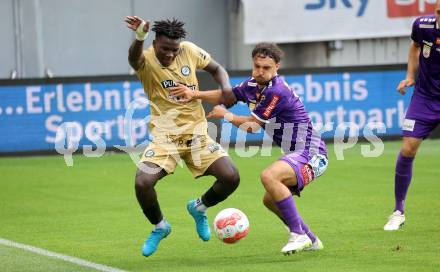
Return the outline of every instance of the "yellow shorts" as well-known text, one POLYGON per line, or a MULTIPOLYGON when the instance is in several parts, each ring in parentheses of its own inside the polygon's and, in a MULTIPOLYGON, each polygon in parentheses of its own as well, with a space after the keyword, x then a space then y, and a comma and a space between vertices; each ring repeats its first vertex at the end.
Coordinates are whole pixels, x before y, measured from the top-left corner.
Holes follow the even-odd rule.
POLYGON ((140 160, 142 162, 151 162, 163 168, 168 174, 173 173, 179 161, 183 160, 195 178, 202 176, 211 164, 220 158, 228 155, 219 144, 214 141, 207 135, 171 135, 173 136, 159 137, 155 138, 146 148, 140 160))

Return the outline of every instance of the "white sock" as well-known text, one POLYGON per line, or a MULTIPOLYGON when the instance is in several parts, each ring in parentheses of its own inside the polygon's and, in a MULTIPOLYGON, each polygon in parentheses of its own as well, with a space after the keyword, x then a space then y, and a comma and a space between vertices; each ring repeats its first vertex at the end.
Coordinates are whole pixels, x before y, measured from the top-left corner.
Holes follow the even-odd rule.
POLYGON ((205 212, 206 211, 208 207, 204 205, 201 199, 202 198, 198 198, 196 201, 196 209, 201 212, 205 212))
POLYGON ((156 223, 156 228, 166 229, 166 222, 164 218, 157 224, 156 223))

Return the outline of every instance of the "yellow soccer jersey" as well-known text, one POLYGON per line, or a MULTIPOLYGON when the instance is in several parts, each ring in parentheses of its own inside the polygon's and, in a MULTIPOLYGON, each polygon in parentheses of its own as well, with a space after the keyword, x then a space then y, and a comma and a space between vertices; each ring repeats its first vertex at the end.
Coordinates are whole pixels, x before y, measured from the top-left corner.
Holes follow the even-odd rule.
POLYGON ((150 102, 151 120, 149 124, 150 132, 153 136, 166 135, 193 134, 203 135, 207 133, 207 122, 205 117, 205 113, 200 100, 194 100, 185 104, 178 102, 178 98, 174 97, 169 94, 169 89, 176 83, 184 84, 191 89, 199 89, 198 82, 196 75, 196 70, 205 68, 211 60, 210 55, 202 49, 190 42, 185 41, 180 43, 180 51, 171 65, 167 67, 162 66, 156 57, 152 46, 143 52, 145 59, 145 64, 138 69, 137 74, 144 88, 144 90, 150 102))

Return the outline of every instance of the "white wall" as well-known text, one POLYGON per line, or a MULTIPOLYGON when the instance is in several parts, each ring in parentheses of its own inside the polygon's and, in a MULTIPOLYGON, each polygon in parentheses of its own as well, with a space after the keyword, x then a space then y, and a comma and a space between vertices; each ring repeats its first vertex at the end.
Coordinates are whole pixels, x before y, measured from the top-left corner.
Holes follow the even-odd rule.
MULTIPOLYGON (((218 62, 233 70, 248 70, 251 66, 250 53, 254 45, 245 45, 243 41, 243 11, 240 0, 187 0, 183 1, 171 0, 74 0, 1 0, 0 5, 0 32, 2 39, 0 46, 0 79, 9 78, 13 70, 17 71, 18 78, 47 77, 47 71, 51 71, 54 76, 72 76, 126 74, 130 72, 127 57, 128 48, 134 36, 125 26, 123 19, 124 15, 134 14, 152 20, 176 17, 186 22, 186 28, 189 34, 187 39, 196 43, 212 54, 218 62)), ((406 63, 409 37, 400 38, 353 40, 343 42, 341 50, 331 50, 326 42, 287 44, 280 45, 287 52, 282 67, 287 68, 391 64, 406 63)), ((147 39, 146 44, 151 44, 152 35, 147 39)))
POLYGON ((16 46, 16 42, 14 32, 14 0, 2 0, 0 3, 0 35, 1 39, 0 48, 0 78, 9 77, 11 72, 16 66, 16 57, 17 57, 15 48, 16 46))
MULTIPOLYGON (((375 65, 386 64, 399 64, 406 63, 407 59, 407 53, 410 41, 410 37, 400 37, 396 38, 367 39, 359 40, 350 40, 342 41, 342 49, 338 50, 331 49, 328 42, 319 42, 280 44, 280 46, 285 52, 285 56, 281 66, 285 68, 320 67, 349 66, 375 65)), ((253 45, 245 45, 243 37, 243 24, 244 16, 241 1, 237 0, 230 1, 230 10, 231 34, 229 64, 231 69, 245 70, 251 67, 250 57, 253 45)))
MULTIPOLYGON (((54 76, 72 76, 95 75, 128 74, 130 70, 127 60, 128 48, 134 36, 131 30, 127 29, 123 20, 124 16, 133 14, 152 20, 176 17, 186 22, 186 29, 189 33, 188 39, 198 44, 212 54, 214 58, 222 64, 227 65, 227 2, 212 0, 187 0, 183 1, 169 0, 73 0, 1 0, 0 5, 0 32, 2 39, 0 46, 0 78, 9 78, 11 70, 17 70, 19 78, 26 78, 45 77, 48 70, 52 72, 54 76)), ((146 45, 150 44, 154 34, 147 40, 146 45)))

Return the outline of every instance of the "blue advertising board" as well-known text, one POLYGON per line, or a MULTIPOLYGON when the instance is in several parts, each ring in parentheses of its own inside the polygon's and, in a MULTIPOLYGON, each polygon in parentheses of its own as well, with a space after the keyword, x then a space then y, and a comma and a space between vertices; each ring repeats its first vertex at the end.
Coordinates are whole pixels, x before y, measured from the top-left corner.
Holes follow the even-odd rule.
MULTIPOLYGON (((107 147, 135 145, 145 141, 149 137, 145 120, 149 110, 145 104, 134 112, 132 121, 141 123, 134 126, 131 132, 131 140, 128 145, 124 137, 125 125, 124 117, 133 99, 144 97, 142 85, 138 81, 128 80, 127 81, 64 83, 53 84, 9 85, 0 86, 0 153, 48 150, 54 150, 58 128, 64 124, 68 125, 80 147, 86 145, 96 145, 102 139, 107 147)), ((380 135, 399 135, 405 111, 409 103, 410 95, 402 96, 396 91, 397 83, 406 76, 403 70, 390 71, 293 74, 284 74, 286 81, 304 103, 314 123, 328 125, 321 136, 334 138, 336 127, 342 123, 350 122, 358 125, 361 137, 366 126, 372 122, 382 122, 387 130, 380 135)), ((237 133, 237 129, 224 123, 221 133, 230 142, 248 140, 253 141, 263 139, 263 132, 255 134, 237 133)), ((248 115, 249 110, 245 104, 237 104, 231 109, 235 114, 248 115)), ((244 81, 246 77, 233 77, 230 78, 233 85, 244 81)))
MULTIPOLYGON (((284 79, 295 93, 300 97, 314 124, 321 132, 322 138, 331 138, 335 136, 335 132, 340 124, 354 124, 358 129, 358 136, 365 136, 364 133, 374 133, 374 126, 369 125, 381 123, 384 125, 378 136, 400 135, 402 122, 411 97, 411 92, 403 97, 396 89, 398 84, 405 76, 405 71, 401 70, 394 71, 355 72, 323 73, 296 75, 284 74, 284 79)), ((230 111, 240 115, 249 115, 250 111, 245 104, 241 103, 234 106, 230 111)), ((240 132, 238 136, 238 140, 262 140, 262 134, 250 135, 244 135, 240 132)), ((248 77, 231 77, 231 83, 236 84, 243 82, 248 77)), ((233 140, 237 135, 237 130, 233 127, 231 133, 233 140)))
MULTIPOLYGON (((94 145, 101 137, 108 148, 117 145, 125 145, 124 136, 125 128, 124 117, 127 109, 132 101, 136 98, 144 96, 142 85, 137 82, 124 81, 122 82, 101 82, 97 83, 89 82, 79 83, 6 86, 0 86, 0 152, 13 152, 47 150, 54 150, 58 128, 65 123, 73 131, 71 135, 77 140, 79 146, 94 145)), ((147 136, 147 126, 138 126, 131 135, 136 142, 144 140, 147 136)), ((143 109, 139 108, 135 113, 134 120, 141 120, 149 113, 146 104, 143 109)))

